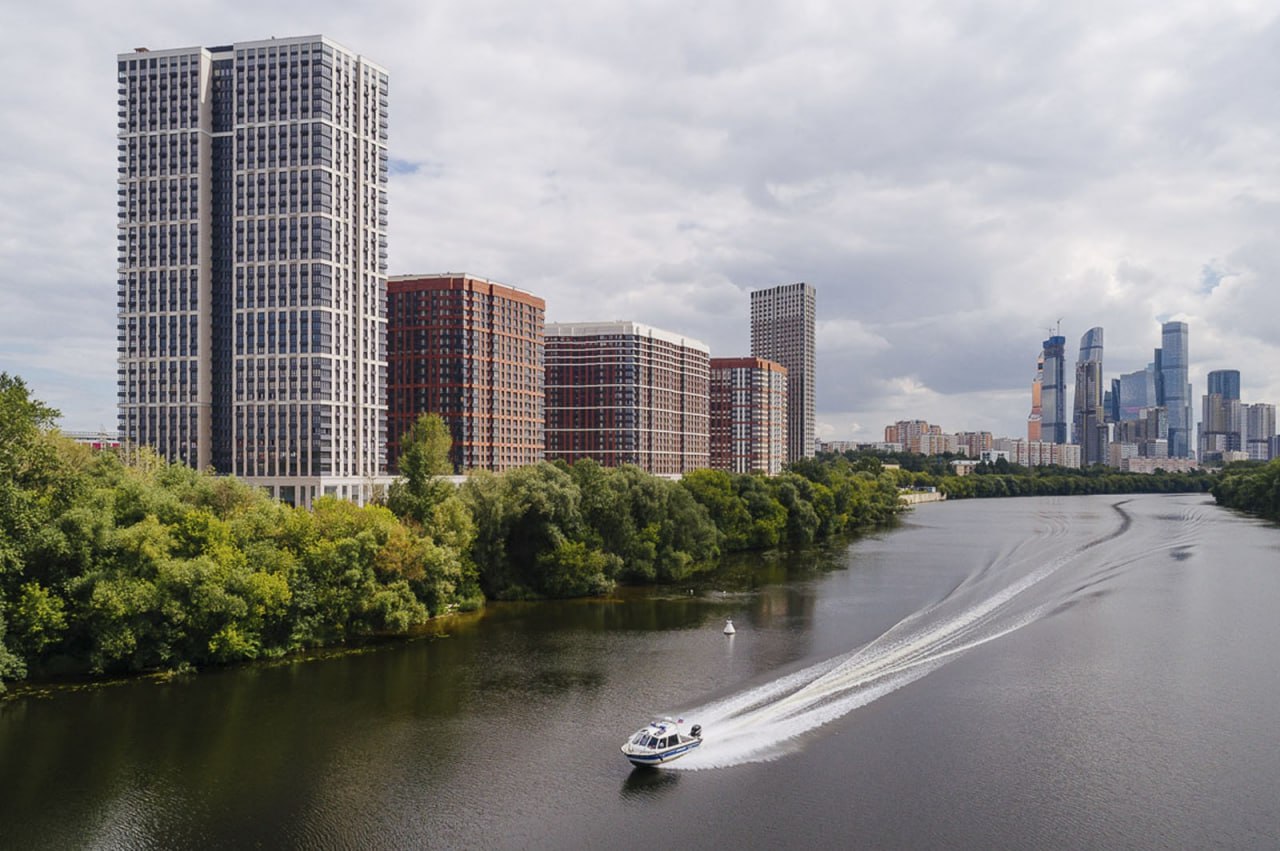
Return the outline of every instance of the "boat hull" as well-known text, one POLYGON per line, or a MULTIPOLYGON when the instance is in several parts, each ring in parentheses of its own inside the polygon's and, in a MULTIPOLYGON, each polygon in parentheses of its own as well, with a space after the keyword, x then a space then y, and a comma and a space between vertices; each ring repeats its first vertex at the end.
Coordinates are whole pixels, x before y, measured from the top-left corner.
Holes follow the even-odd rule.
POLYGON ((683 756, 701 745, 703 740, 696 738, 662 750, 651 750, 629 749, 625 745, 621 751, 634 766, 655 766, 670 762, 683 756))

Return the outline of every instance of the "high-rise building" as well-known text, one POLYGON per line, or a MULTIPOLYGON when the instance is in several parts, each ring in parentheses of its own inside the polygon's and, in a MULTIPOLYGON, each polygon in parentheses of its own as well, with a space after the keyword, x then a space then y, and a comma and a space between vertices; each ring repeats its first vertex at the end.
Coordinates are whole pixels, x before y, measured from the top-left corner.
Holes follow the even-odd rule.
POLYGON ((1275 457, 1273 449, 1276 433, 1276 406, 1268 403, 1259 403, 1245 406, 1245 448, 1250 460, 1270 460, 1275 457))
POLYGON ((1027 440, 1033 442, 1040 442, 1042 435, 1042 420, 1043 416, 1042 397, 1042 389, 1044 373, 1044 355, 1043 350, 1037 359, 1036 373, 1032 383, 1032 403, 1027 425, 1027 440))
POLYGON ((1112 382, 1116 413, 1115 421, 1130 421, 1139 419, 1142 410, 1156 405, 1154 370, 1151 366, 1145 369, 1123 374, 1112 382))
POLYGON ((980 458, 984 452, 992 450, 994 437, 992 433, 987 431, 980 431, 976 432, 959 432, 955 435, 961 451, 969 458, 973 459, 980 458))
POLYGON ((451 459, 456 473, 478 468, 499 471, 540 462, 544 456, 544 300, 521 290, 461 273, 429 276, 395 276, 388 281, 388 466, 397 471, 401 440, 421 414, 438 413, 449 427, 452 436, 451 459))
POLYGON ((607 467, 634 464, 653 474, 677 475, 709 465, 709 348, 699 341, 634 322, 598 322, 548 323, 545 334, 546 458, 572 463, 581 458, 592 458, 607 467))
POLYGON ((1103 328, 1095 327, 1087 331, 1081 338, 1073 404, 1073 443, 1081 447, 1081 456, 1083 467, 1108 461, 1108 432, 1103 404, 1103 328))
POLYGON ((739 473, 779 474, 786 462, 787 428, 787 372, 780 364, 760 358, 711 358, 710 364, 710 468, 739 473))
POLYGON ((1202 415, 1199 434, 1199 458, 1203 461, 1223 461, 1226 453, 1241 452, 1245 450, 1243 434, 1245 428, 1244 409, 1239 399, 1230 399, 1216 393, 1202 396, 1202 415))
POLYGON ((1067 443, 1065 352, 1066 337, 1054 335, 1044 341, 1042 355, 1044 365, 1041 390, 1042 407, 1041 436, 1045 442, 1063 444, 1067 443))
POLYGON ((1189 354, 1189 329, 1185 322, 1170 321, 1162 325, 1162 345, 1159 351, 1160 378, 1158 403, 1166 407, 1168 412, 1169 456, 1176 458, 1191 457, 1191 390, 1188 380, 1189 354))
POLYGON ((751 352, 753 356, 778 362, 787 370, 788 386, 788 461, 814 456, 815 449, 815 377, 816 369, 815 336, 816 294, 813 287, 804 282, 751 291, 751 352))
POLYGON ((1236 370, 1217 370, 1207 373, 1207 395, 1218 395, 1227 400, 1240 400, 1240 372, 1236 370))
POLYGON ((118 56, 118 349, 119 429, 122 440, 155 447, 168 460, 237 475, 289 503, 306 504, 325 493, 364 501, 385 473, 385 326, 388 74, 383 68, 320 35, 154 51, 141 49, 118 56))

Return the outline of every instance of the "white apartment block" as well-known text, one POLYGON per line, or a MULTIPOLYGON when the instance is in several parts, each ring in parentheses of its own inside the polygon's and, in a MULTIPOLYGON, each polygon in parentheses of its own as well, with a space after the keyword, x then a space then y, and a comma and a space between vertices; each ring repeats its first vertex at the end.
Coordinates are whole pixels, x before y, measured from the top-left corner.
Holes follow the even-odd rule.
POLYGON ((788 461, 815 455, 816 292, 812 286, 804 282, 751 291, 751 355, 780 363, 787 370, 788 390, 788 461))
POLYGON ((118 368, 120 437, 130 443, 153 446, 169 460, 236 475, 291 503, 306 504, 325 493, 364 502, 385 481, 387 152, 388 75, 384 69, 320 35, 132 53, 118 55, 118 368))
POLYGON ((1028 441, 1018 438, 993 438, 993 451, 1007 453, 1008 460, 1023 466, 1041 466, 1054 465, 1071 468, 1079 468, 1081 464, 1081 447, 1073 444, 1061 444, 1044 441, 1028 441))

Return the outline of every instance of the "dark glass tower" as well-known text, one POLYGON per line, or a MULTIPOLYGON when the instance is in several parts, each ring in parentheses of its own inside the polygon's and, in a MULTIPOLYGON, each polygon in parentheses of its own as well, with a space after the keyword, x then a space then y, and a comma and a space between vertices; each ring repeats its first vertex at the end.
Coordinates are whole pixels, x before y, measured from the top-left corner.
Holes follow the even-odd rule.
POLYGON ((1166 406, 1168 414, 1168 438, 1169 456, 1179 458, 1191 457, 1191 390, 1188 380, 1189 350, 1189 331, 1186 322, 1165 322, 1162 327, 1162 344, 1160 352, 1160 388, 1162 392, 1160 403, 1166 406))
POLYGON ((1219 395, 1225 400, 1240 400, 1240 372, 1236 370, 1216 370, 1208 373, 1207 380, 1208 387, 1207 391, 1208 395, 1219 395))
POLYGON ((1042 375, 1041 398, 1042 415, 1041 428, 1042 441, 1063 444, 1067 443, 1065 360, 1065 348, 1066 338, 1055 334, 1043 342, 1043 352, 1044 366, 1042 375))

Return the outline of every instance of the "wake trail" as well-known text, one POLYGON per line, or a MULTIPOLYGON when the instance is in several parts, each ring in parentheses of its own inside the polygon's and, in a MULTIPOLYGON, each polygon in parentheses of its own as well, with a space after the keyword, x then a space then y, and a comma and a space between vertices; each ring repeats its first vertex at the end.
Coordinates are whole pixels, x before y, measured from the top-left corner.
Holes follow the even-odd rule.
MULTIPOLYGON (((1097 537, 1068 547, 1069 525, 1061 515, 1037 518, 1046 525, 974 571, 938 601, 907 616, 862 647, 712 703, 679 713, 700 723, 706 731, 703 746, 670 767, 697 770, 774 759, 796 748, 801 737, 926 675, 967 652, 1008 635, 1060 609, 1065 599, 1046 582, 1100 547, 1124 537, 1134 524, 1123 500, 1111 505, 1119 520, 1115 527, 1097 537), (1056 548, 1057 554, 1046 561, 1043 556, 1056 548)), ((1136 561, 1140 554, 1121 553, 1108 570, 1136 561)))

